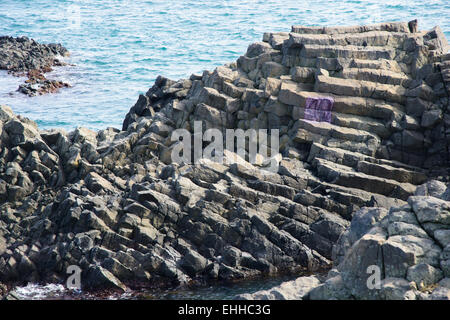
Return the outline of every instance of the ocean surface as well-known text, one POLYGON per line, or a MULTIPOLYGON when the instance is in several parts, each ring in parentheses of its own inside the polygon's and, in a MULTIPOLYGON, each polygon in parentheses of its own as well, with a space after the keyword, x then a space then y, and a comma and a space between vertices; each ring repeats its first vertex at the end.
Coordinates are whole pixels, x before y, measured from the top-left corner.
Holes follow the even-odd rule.
POLYGON ((250 43, 261 40, 264 32, 289 31, 292 25, 346 25, 367 24, 388 21, 407 21, 418 18, 421 31, 439 25, 450 40, 450 0, 425 1, 421 0, 251 0, 152 0, 0 0, 0 35, 27 36, 44 43, 59 42, 71 51, 71 57, 65 61, 73 65, 55 69, 48 77, 64 80, 74 86, 54 94, 29 98, 15 91, 23 80, 0 70, 0 104, 10 105, 15 112, 35 120, 41 128, 61 127, 70 130, 78 126, 101 129, 111 126, 120 128, 125 115, 141 93, 145 93, 159 74, 174 79, 189 77, 190 73, 200 73, 206 69, 212 70, 217 66, 233 61, 243 54, 250 43))

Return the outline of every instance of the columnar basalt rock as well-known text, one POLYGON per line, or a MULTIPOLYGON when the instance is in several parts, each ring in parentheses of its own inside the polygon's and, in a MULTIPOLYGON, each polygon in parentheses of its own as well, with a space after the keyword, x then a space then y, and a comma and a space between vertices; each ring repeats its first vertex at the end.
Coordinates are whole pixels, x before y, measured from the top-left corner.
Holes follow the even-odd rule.
MULTIPOLYGON (((332 28, 293 27, 290 33, 265 33, 262 41, 249 46, 246 54, 234 62, 186 79, 175 81, 160 76, 146 94, 140 96, 125 118, 122 130, 110 128, 95 132, 80 127, 69 133, 62 130, 39 130, 33 121, 14 115, 8 107, 0 108, 0 202, 0 281, 63 281, 69 265, 81 266, 83 286, 94 288, 109 286, 120 290, 125 286, 162 281, 166 283, 186 283, 192 280, 227 280, 305 270, 314 272, 330 269, 334 260, 340 261, 363 233, 339 241, 339 248, 333 247, 346 232, 355 213, 368 211, 380 220, 391 207, 411 206, 411 196, 424 189, 423 184, 432 178, 448 181, 448 110, 447 43, 439 27, 427 32, 418 31, 416 22, 332 28), (281 155, 277 173, 265 171, 262 162, 251 164, 247 158, 221 164, 202 159, 196 164, 174 164, 170 154, 178 142, 171 140, 173 130, 182 128, 194 133, 194 121, 202 121, 202 129, 279 129, 281 155), (328 100, 329 123, 306 120, 307 99, 324 99, 328 100)), ((432 263, 409 270, 416 263, 401 266, 413 278, 438 266, 435 254, 432 263)), ((433 228, 435 222, 427 221, 427 227, 395 225, 402 232, 415 232, 423 236, 433 228)), ((446 241, 445 228, 437 228, 436 241, 446 241)), ((426 239, 430 250, 436 248, 434 238, 426 239)), ((415 253, 405 252, 405 259, 413 258, 415 253)), ((394 242, 392 252, 398 249, 394 242)))
POLYGON ((332 299, 346 300, 350 299, 445 300, 450 300, 450 271, 449 267, 450 231, 450 187, 441 182, 432 180, 417 189, 416 194, 408 199, 408 204, 398 207, 393 207, 389 210, 377 208, 365 208, 356 212, 349 229, 341 235, 334 248, 333 256, 335 267, 328 273, 328 277, 321 282, 317 277, 302 277, 269 290, 238 296, 239 299, 285 299, 294 295, 295 299, 327 300, 332 299))

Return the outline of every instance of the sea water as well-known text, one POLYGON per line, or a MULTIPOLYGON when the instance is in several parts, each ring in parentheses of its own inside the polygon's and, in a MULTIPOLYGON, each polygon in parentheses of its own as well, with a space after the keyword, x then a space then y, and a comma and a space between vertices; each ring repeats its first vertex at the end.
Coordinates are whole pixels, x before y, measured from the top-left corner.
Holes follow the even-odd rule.
POLYGON ((194 287, 175 288, 161 289, 128 291, 124 293, 91 293, 81 290, 74 291, 65 288, 64 284, 51 284, 41 285, 32 283, 22 286, 14 288, 13 292, 16 297, 23 300, 89 300, 93 299, 116 300, 190 300, 230 300, 235 299, 237 295, 245 293, 253 293, 257 291, 270 289, 281 284, 282 282, 295 280, 295 276, 282 276, 274 278, 266 278, 249 280, 232 283, 224 283, 194 287))

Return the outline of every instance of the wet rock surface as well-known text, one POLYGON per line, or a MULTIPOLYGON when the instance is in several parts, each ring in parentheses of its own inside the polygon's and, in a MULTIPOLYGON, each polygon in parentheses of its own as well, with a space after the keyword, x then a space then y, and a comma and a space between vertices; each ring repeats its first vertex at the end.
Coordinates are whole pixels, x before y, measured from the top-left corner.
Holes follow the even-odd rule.
MULTIPOLYGON (((300 296, 290 284, 288 297, 366 298, 366 292, 345 292, 342 278, 349 280, 368 263, 378 262, 380 247, 386 256, 382 266, 389 278, 382 285, 387 289, 374 298, 397 298, 410 283, 423 277, 425 287, 435 285, 449 270, 443 247, 448 239, 447 185, 449 174, 448 90, 446 72, 449 59, 445 38, 439 28, 423 32, 413 22, 381 24, 371 26, 326 28, 294 27, 290 33, 264 35, 263 41, 250 45, 246 54, 234 62, 186 79, 175 81, 160 76, 145 95, 141 95, 124 120, 122 130, 109 128, 96 132, 82 127, 70 132, 62 130, 39 130, 34 122, 15 114, 5 105, 0 110, 0 281, 5 283, 38 282, 65 282, 69 265, 81 267, 83 288, 122 290, 151 283, 187 284, 193 281, 234 280, 299 271, 319 272, 340 264, 333 278, 300 296), (265 157, 253 163, 245 157, 236 162, 232 152, 224 152, 224 164, 202 159, 195 164, 173 162, 170 155, 179 143, 170 139, 174 130, 182 128, 194 133, 195 121, 201 121, 203 129, 279 129, 280 152, 268 159, 277 163, 277 172, 268 171, 265 157), (307 98, 330 97, 334 102, 330 122, 315 122, 304 119, 307 98), (387 221, 399 206, 412 221, 387 221), (422 210, 430 205, 437 210, 422 210)), ((304 288, 318 285, 317 281, 301 282, 304 288)), ((444 286, 439 286, 439 296, 445 296, 444 286)), ((265 296, 282 297, 272 292, 265 296)), ((404 296, 414 297, 407 289, 404 296)))
POLYGON ((61 88, 66 87, 70 87, 70 85, 61 81, 49 79, 45 78, 45 73, 52 71, 52 67, 65 65, 61 58, 69 55, 68 50, 59 44, 41 44, 32 39, 25 37, 16 37, 2 36, 0 39, 0 70, 6 70, 16 76, 25 76, 28 78, 25 83, 19 86, 18 91, 29 96, 39 95, 56 92, 61 88))

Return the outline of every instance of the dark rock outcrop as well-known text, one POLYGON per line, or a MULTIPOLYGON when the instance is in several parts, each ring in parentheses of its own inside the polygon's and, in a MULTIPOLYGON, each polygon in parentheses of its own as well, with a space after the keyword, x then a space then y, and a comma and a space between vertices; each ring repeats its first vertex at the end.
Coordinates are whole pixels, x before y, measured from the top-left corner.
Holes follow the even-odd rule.
MULTIPOLYGON (((424 188, 422 184, 432 178, 447 182, 449 175, 448 88, 445 70, 449 60, 445 38, 438 28, 425 32, 418 31, 415 23, 388 23, 370 26, 325 28, 293 27, 291 33, 266 33, 262 42, 252 44, 238 61, 179 81, 158 77, 153 87, 131 108, 120 130, 110 128, 96 132, 81 127, 67 134, 64 130, 39 130, 34 122, 15 115, 5 106, 0 111, 0 281, 64 281, 69 265, 78 265, 83 271, 82 282, 85 287, 123 289, 123 283, 131 286, 148 282, 187 283, 192 280, 227 280, 305 270, 314 272, 331 268, 333 259, 341 259, 371 225, 369 220, 357 213, 360 226, 351 228, 355 235, 341 241, 355 212, 366 212, 376 220, 382 219, 392 207, 407 206, 413 195, 424 188), (266 172, 264 159, 253 164, 242 158, 236 163, 232 162, 233 152, 224 152, 225 162, 221 164, 203 159, 195 164, 172 164, 171 153, 178 143, 171 140, 171 133, 180 127, 194 133, 194 121, 201 121, 204 129, 280 129, 280 153, 271 158, 278 163, 278 172, 266 172), (305 120, 306 99, 325 96, 334 100, 330 123, 305 120), (332 249, 338 240, 342 247, 332 249)), ((392 245, 392 264, 396 267, 396 247, 392 245)), ((414 253, 405 253, 405 259, 414 259, 414 253)))
POLYGON ((18 91, 29 96, 39 95, 56 92, 61 88, 66 87, 70 87, 70 85, 61 81, 55 80, 47 79, 44 74, 51 71, 53 66, 60 66, 65 64, 58 57, 64 57, 69 55, 69 51, 60 44, 41 44, 32 39, 25 37, 20 37, 16 38, 3 35, 0 39, 0 70, 7 70, 12 74, 18 76, 25 76, 29 79, 25 83, 19 86, 18 91))

